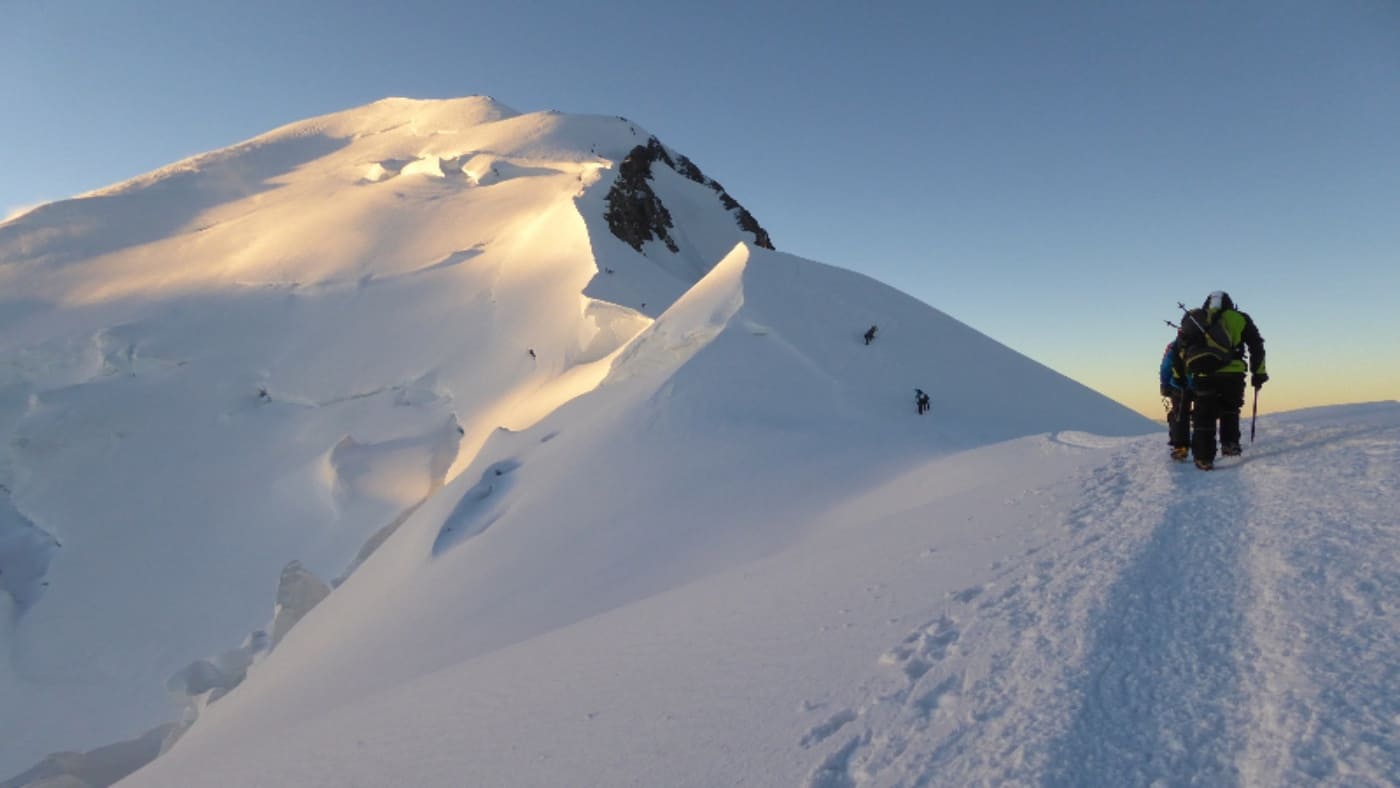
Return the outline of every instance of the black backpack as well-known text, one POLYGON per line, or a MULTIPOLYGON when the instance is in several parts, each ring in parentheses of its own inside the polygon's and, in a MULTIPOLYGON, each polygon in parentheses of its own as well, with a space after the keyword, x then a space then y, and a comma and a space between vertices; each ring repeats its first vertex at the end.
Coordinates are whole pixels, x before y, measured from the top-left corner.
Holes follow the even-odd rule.
POLYGON ((1182 324, 1182 335, 1178 346, 1183 365, 1188 374, 1212 374, 1239 357, 1225 327, 1219 319, 1225 310, 1217 311, 1213 318, 1207 319, 1203 310, 1190 310, 1182 324))

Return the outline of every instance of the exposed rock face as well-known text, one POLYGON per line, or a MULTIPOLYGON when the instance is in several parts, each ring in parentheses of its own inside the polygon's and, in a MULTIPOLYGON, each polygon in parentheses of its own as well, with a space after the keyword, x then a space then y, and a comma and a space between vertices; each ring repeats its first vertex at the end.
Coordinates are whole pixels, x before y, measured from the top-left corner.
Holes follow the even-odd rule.
POLYGON ((674 226, 670 213, 651 187, 653 164, 660 162, 691 181, 704 185, 716 192, 723 206, 735 215, 738 227, 752 234, 756 245, 768 249, 774 249, 769 235, 746 209, 730 196, 718 182, 705 176, 695 164, 683 155, 672 156, 655 137, 649 137, 647 144, 634 147, 619 165, 617 177, 607 196, 608 210, 605 217, 613 234, 640 252, 645 241, 661 240, 672 253, 679 253, 679 248, 669 232, 674 226))

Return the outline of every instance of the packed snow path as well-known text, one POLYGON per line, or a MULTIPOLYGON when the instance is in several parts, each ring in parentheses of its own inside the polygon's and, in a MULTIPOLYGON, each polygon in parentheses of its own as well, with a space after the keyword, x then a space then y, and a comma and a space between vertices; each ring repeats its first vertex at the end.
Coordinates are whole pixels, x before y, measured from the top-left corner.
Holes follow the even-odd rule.
POLYGON ((995 581, 950 595, 946 609, 913 631, 880 659, 896 676, 861 709, 842 709, 810 732, 804 746, 830 738, 826 754, 809 775, 808 786, 1023 784, 1070 785, 1208 784, 1213 785, 1394 785, 1400 778, 1400 638, 1394 616, 1400 580, 1393 557, 1400 554, 1396 491, 1400 488, 1400 427, 1381 405, 1375 416, 1328 426, 1322 416, 1274 425, 1266 441, 1209 473, 1168 461, 1161 440, 1132 441, 1116 453, 1111 462, 1063 482, 1082 502, 1064 516, 1065 533, 1000 568, 995 581))

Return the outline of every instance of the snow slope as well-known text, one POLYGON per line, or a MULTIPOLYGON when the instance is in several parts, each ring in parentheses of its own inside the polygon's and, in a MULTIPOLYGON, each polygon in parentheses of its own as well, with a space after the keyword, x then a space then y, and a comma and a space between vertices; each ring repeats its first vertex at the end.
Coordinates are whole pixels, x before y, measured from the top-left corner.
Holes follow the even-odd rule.
MULTIPOLYGON (((599 388, 525 431, 499 434, 464 473, 428 502, 308 621, 331 620, 334 635, 290 637, 276 655, 294 665, 261 678, 215 708, 257 708, 237 724, 261 728, 296 707, 309 716, 335 708, 349 695, 370 693, 596 616, 781 550, 845 497, 921 459, 945 452, 946 437, 1030 427, 997 419, 994 427, 958 426, 913 415, 898 366, 888 358, 923 338, 888 339, 882 351, 868 351, 848 329, 807 319, 813 307, 828 315, 844 310, 834 291, 859 303, 856 275, 780 255, 739 250, 727 258, 626 349, 599 388)), ((928 308, 865 281, 885 302, 892 330, 928 308)), ((985 343, 981 350, 1013 356, 967 329, 944 326, 949 347, 985 343)), ((976 398, 970 391, 948 401, 950 415, 976 398)))
MULTIPOLYGON (((166 697, 166 681, 205 658, 220 655, 266 624, 282 571, 294 559, 328 582, 352 566, 364 545, 456 475, 495 428, 528 425, 598 381, 608 356, 650 322, 638 308, 587 296, 656 292, 655 309, 686 286, 614 238, 590 238, 580 204, 599 208, 611 163, 648 137, 623 119, 516 113, 487 98, 444 102, 390 101, 297 124, 82 198, 42 207, 0 227, 0 422, 6 434, 0 470, 5 619, 0 774, 14 774, 55 749, 85 749, 126 738, 179 715, 184 699, 166 697)), ((725 251, 744 237, 731 220, 725 251)))
MULTIPOLYGON (((492 649, 473 648, 484 607, 465 594, 421 595, 393 616, 400 624, 342 650, 334 645, 367 607, 379 556, 311 616, 238 692, 214 707, 176 748, 123 785, 178 787, 208 778, 248 785, 904 785, 1393 784, 1400 767, 1396 722, 1394 593, 1400 585, 1394 517, 1400 454, 1400 403, 1286 414, 1260 421, 1260 438, 1240 461, 1209 474, 1167 461, 1161 436, 1108 439, 1068 431, 1035 436, 922 461, 882 481, 859 484, 776 552, 492 649), (384 660, 362 674, 362 648, 384 660), (442 658, 423 665, 425 643, 442 658)), ((462 572, 421 561, 411 568, 407 555, 384 555, 426 586, 462 572)), ((493 553, 490 531, 453 549, 493 553)))
MULTIPOLYGON (((625 118, 518 112, 482 97, 448 101, 391 100, 300 123, 0 225, 0 646, 0 777, 111 782, 177 742, 130 784, 794 784, 1063 780, 1118 774, 1181 727, 1132 692, 1106 695, 1138 728, 1081 710, 1088 678, 1124 664, 1106 607, 1166 581, 1156 565, 1202 527, 1179 499, 1228 516, 1238 506, 1228 471, 1200 479, 1160 465, 1161 437, 1148 421, 913 299, 858 274, 760 248, 721 190, 671 151, 676 167, 652 161, 646 190, 673 220, 666 236, 635 245, 613 235, 615 186, 637 148, 665 149, 625 118), (913 388, 932 394, 932 414, 914 414, 913 388), (1127 736, 1123 747, 1095 745, 1109 726, 1127 736)), ((1184 679, 1166 690, 1203 704, 1228 689, 1278 701, 1268 716, 1183 741, 1215 755, 1155 755, 1132 777, 1261 774, 1300 752, 1318 756, 1296 772, 1375 779, 1395 766, 1383 689, 1372 711, 1352 714, 1350 674, 1320 690, 1309 654, 1202 688, 1184 679), (1344 752, 1333 730, 1380 744, 1344 752), (1248 748, 1249 764, 1222 766, 1248 748)), ((1318 509, 1361 519, 1345 551, 1387 556, 1384 496, 1393 494, 1393 407, 1274 422, 1281 469, 1312 442, 1342 451, 1366 426, 1381 457, 1314 485, 1318 509), (1375 486, 1375 511, 1341 502, 1359 474, 1375 486)), ((1310 598, 1290 597, 1283 613, 1223 619, 1190 662, 1213 676, 1246 645, 1229 626, 1274 637, 1325 617, 1310 598)), ((1136 629, 1183 628, 1186 615, 1256 609, 1190 588, 1182 616, 1126 610, 1136 629)), ((1359 603, 1348 651, 1383 667, 1395 634, 1359 603)), ((1384 600, 1395 585, 1393 561, 1351 566, 1362 600, 1384 600)), ((1264 554, 1213 545, 1211 560, 1262 561, 1262 574, 1299 557, 1288 540, 1264 554)), ((1287 503, 1307 486, 1267 474, 1257 497, 1287 503)), ((1126 661, 1170 675, 1183 662, 1126 661)))

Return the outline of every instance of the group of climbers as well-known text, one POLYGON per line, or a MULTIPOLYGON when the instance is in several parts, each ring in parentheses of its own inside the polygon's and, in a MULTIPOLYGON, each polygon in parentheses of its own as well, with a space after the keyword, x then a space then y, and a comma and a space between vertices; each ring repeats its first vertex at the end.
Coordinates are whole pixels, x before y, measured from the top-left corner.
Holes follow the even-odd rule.
MULTIPOLYGON (((1242 454, 1240 418, 1245 399, 1246 373, 1256 393, 1269 379, 1265 364, 1264 340, 1251 316, 1238 309, 1228 293, 1214 290, 1196 310, 1180 305, 1184 313, 1176 338, 1165 348, 1159 368, 1160 394, 1169 401, 1168 421, 1171 458, 1182 462, 1191 457, 1197 469, 1212 470, 1217 454, 1228 457, 1242 454)), ((930 409, 929 397, 923 390, 915 388, 916 412, 921 415, 930 409)), ((862 335, 866 346, 872 343, 879 329, 873 325, 862 335)))
MULTIPOLYGON (((917 414, 922 415, 930 410, 931 406, 931 401, 929 395, 920 388, 915 388, 915 401, 917 414)), ((878 325, 871 325, 863 334, 864 345, 869 345, 873 342, 877 335, 878 331, 878 325)))
POLYGON ((1244 404, 1247 372, 1252 386, 1257 391, 1269 378, 1265 365, 1264 341, 1251 316, 1237 309, 1229 295, 1222 290, 1210 293, 1200 308, 1187 310, 1183 305, 1184 316, 1175 339, 1166 347, 1159 369, 1160 393, 1171 401, 1168 416, 1171 457, 1182 462, 1191 456, 1197 468, 1211 470, 1217 457, 1217 434, 1221 456, 1241 455, 1240 413, 1244 404))

